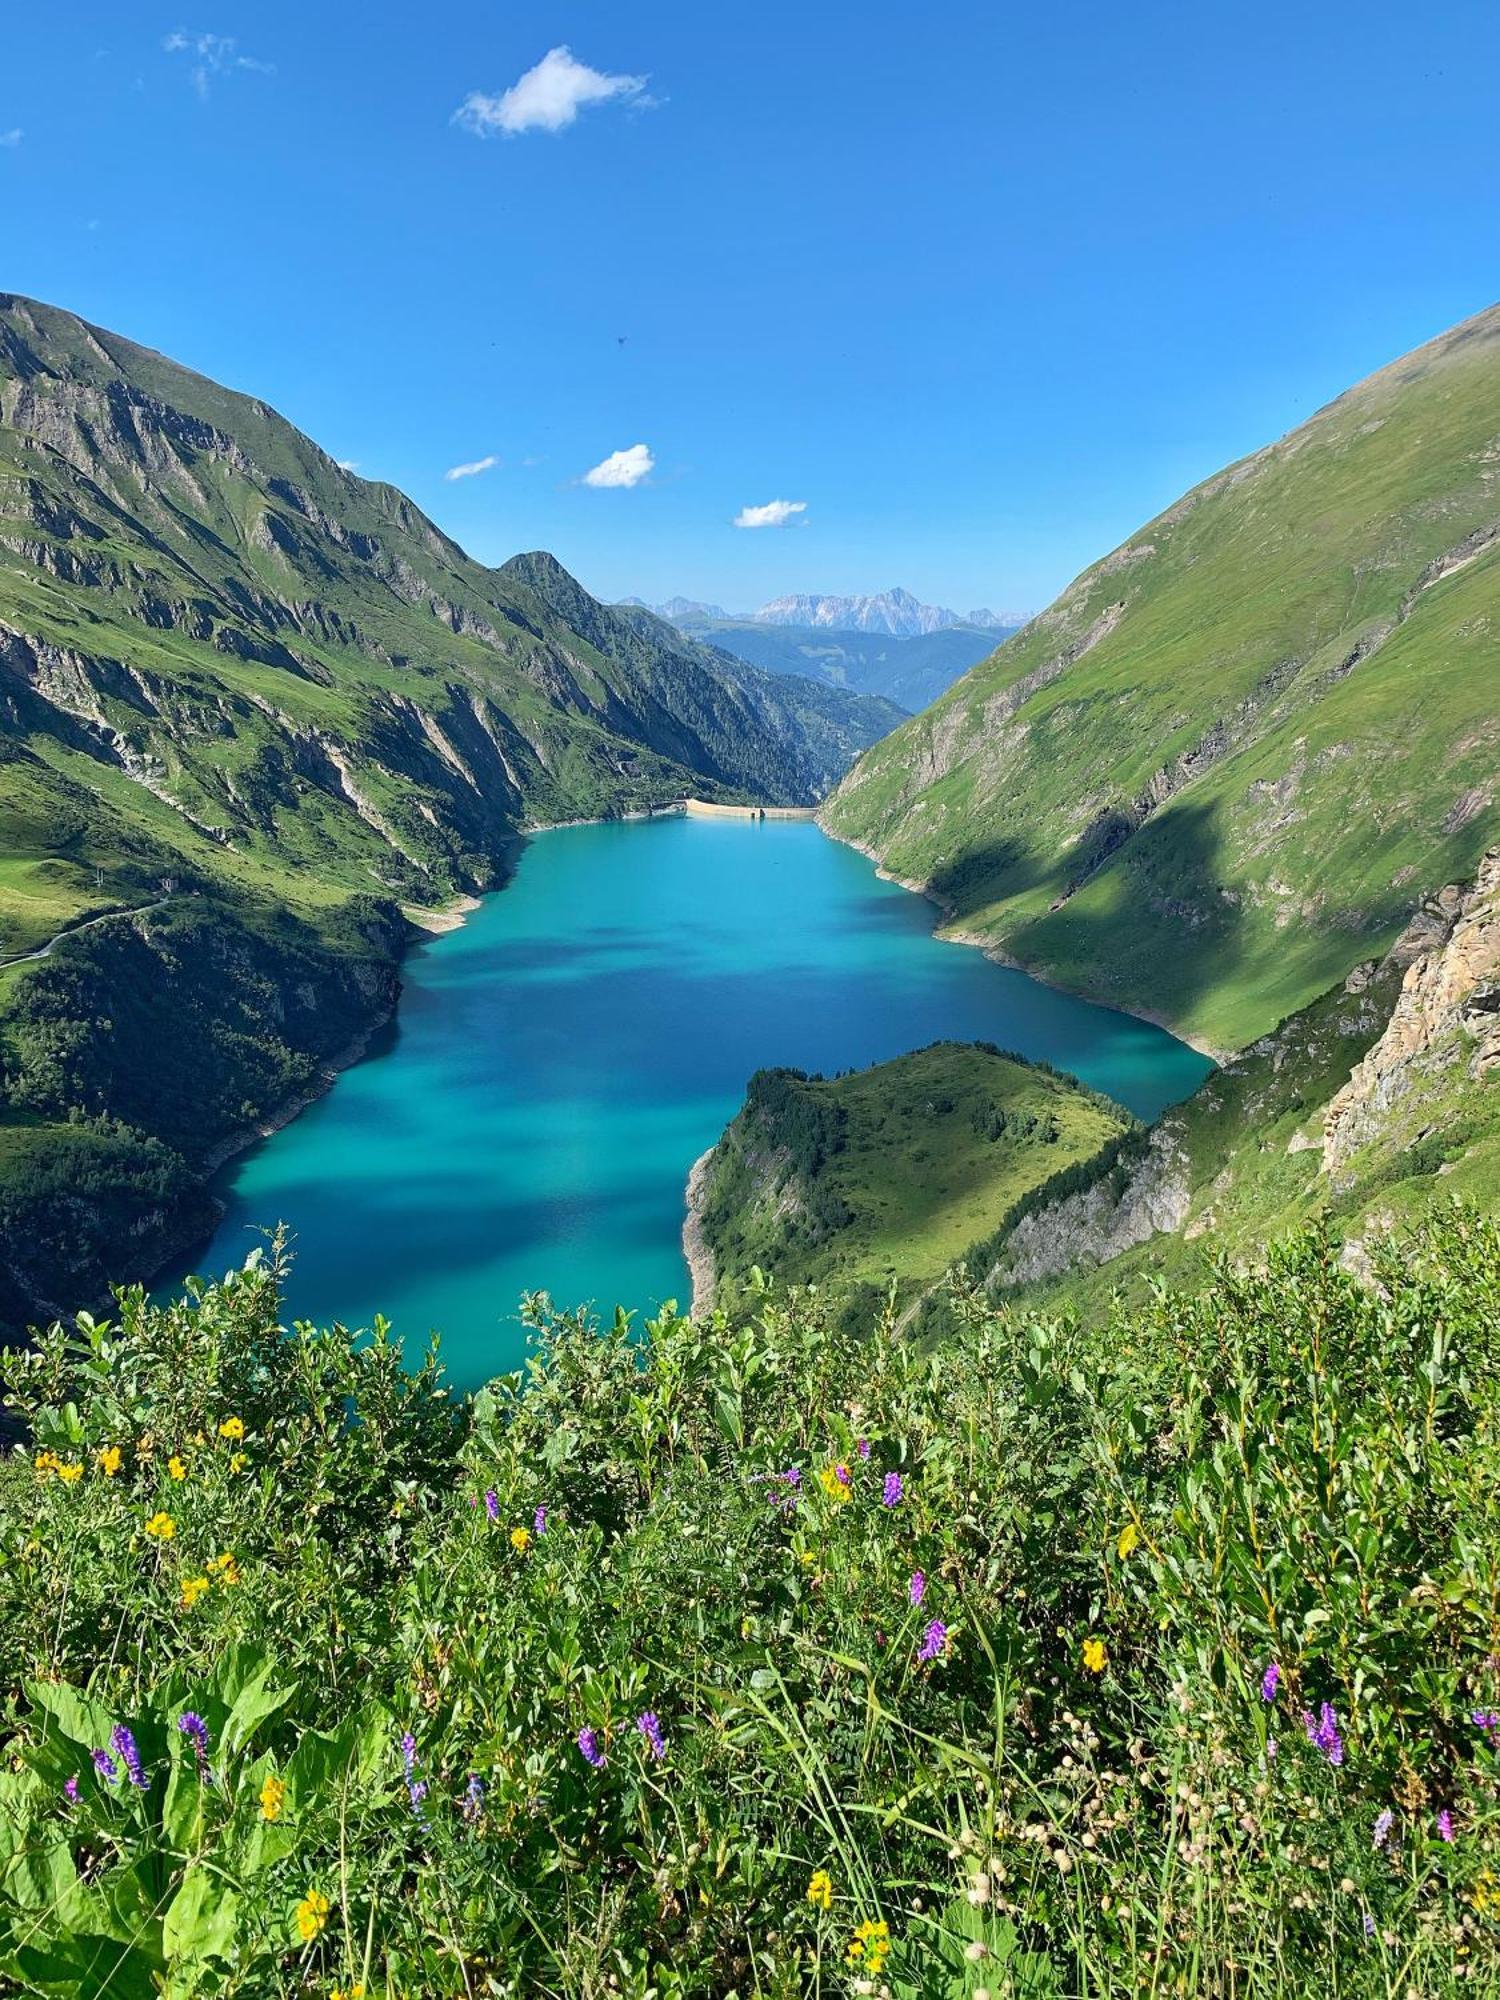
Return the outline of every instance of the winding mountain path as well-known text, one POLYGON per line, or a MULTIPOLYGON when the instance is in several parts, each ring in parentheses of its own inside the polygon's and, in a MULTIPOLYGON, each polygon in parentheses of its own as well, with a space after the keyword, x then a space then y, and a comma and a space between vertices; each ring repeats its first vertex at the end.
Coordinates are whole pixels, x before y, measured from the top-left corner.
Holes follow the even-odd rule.
POLYGON ((121 917, 135 917, 161 908, 170 898, 165 895, 148 904, 109 911, 62 928, 42 945, 29 951, 0 958, 0 970, 49 957, 56 944, 66 938, 121 917))

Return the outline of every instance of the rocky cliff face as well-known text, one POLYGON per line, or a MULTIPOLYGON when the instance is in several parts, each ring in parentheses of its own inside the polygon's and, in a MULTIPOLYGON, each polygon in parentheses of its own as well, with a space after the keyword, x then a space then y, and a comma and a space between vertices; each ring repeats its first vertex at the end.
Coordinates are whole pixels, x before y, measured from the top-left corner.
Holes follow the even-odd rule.
POLYGON ((1448 886, 1424 908, 1404 943, 1408 961, 1389 1024, 1327 1108, 1322 1151, 1323 1170, 1336 1182, 1348 1178, 1360 1152, 1379 1141, 1406 1101, 1419 1099, 1439 1078, 1461 1076, 1479 1084, 1500 1068, 1500 848, 1486 854, 1472 886, 1448 886))
POLYGON ((1022 1218, 1007 1238, 1001 1257, 988 1275, 989 1283, 1012 1286, 1038 1282, 1112 1261, 1159 1233, 1179 1230, 1187 1218, 1190 1202, 1189 1164, 1180 1129, 1168 1115, 1153 1129, 1141 1158, 1104 1175, 1098 1183, 1022 1218))

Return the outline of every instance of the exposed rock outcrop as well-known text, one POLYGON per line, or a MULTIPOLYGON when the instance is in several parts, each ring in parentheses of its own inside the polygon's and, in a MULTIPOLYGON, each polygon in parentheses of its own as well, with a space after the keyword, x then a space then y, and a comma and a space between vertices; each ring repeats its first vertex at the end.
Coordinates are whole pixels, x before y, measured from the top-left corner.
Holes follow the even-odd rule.
POLYGON ((1131 1168, 1116 1168, 1093 1185, 1022 1218, 1008 1237, 1004 1257, 989 1274, 988 1283, 1009 1286, 1055 1277, 1073 1269, 1102 1264, 1147 1241, 1153 1234, 1181 1229, 1191 1202, 1187 1163, 1178 1128, 1167 1118, 1153 1130, 1142 1158, 1131 1168))
POLYGON ((1384 1032, 1328 1106, 1323 1145, 1323 1169, 1335 1179, 1346 1173, 1355 1154, 1376 1136, 1381 1125, 1417 1081, 1439 1067, 1462 1061, 1476 1080, 1500 1065, 1500 850, 1487 853, 1470 888, 1447 887, 1426 904, 1400 944, 1408 960, 1398 1000, 1384 1032))

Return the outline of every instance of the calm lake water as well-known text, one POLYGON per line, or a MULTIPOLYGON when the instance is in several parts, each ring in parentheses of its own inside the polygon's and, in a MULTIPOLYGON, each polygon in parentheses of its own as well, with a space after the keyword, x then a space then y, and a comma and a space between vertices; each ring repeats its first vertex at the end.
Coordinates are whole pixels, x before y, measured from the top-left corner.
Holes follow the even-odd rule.
POLYGON ((878 878, 870 861, 804 822, 704 821, 678 817, 551 830, 528 843, 515 879, 455 932, 426 944, 408 959, 398 1021, 372 1054, 290 1125, 233 1164, 220 1183, 226 1218, 193 1268, 213 1275, 242 1260, 261 1231, 283 1218, 294 1227, 297 1261, 287 1305, 293 1315, 360 1326, 382 1311, 411 1344, 440 1328, 446 1364, 463 1387, 517 1364, 525 1351, 516 1309, 523 1291, 546 1289, 558 1303, 647 1309, 690 1292, 679 1243, 686 1173, 740 1105, 749 1074, 769 1064, 826 1072, 866 1065, 940 1038, 986 1039, 1072 1071, 1147 1117, 1190 1092, 1210 1067, 1200 1055, 1155 1027, 1060 994, 931 935, 933 911, 924 900, 878 878))

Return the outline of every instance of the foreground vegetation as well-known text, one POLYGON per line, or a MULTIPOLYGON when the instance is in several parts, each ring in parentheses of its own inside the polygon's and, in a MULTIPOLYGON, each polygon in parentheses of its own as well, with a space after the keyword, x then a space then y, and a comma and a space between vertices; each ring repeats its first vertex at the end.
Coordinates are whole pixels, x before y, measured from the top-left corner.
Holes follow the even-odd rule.
POLYGON ((532 1301, 536 1351, 525 1375, 458 1402, 432 1362, 408 1374, 389 1332, 280 1331, 275 1256, 162 1309, 126 1294, 117 1320, 6 1360, 7 1410, 30 1434, 0 1468, 0 1657, 7 1663, 0 1791, 0 1980, 51 1996, 350 1994, 1408 1995, 1496 1990, 1500 1931, 1500 1235, 1459 1211, 1383 1255, 1375 1289, 1356 1286, 1316 1235, 1276 1252, 1268 1270, 1084 1322, 1010 1316, 955 1288, 956 1339, 924 1351, 877 1322, 845 1330, 813 1295, 762 1290, 737 1319, 591 1330, 532 1301))

